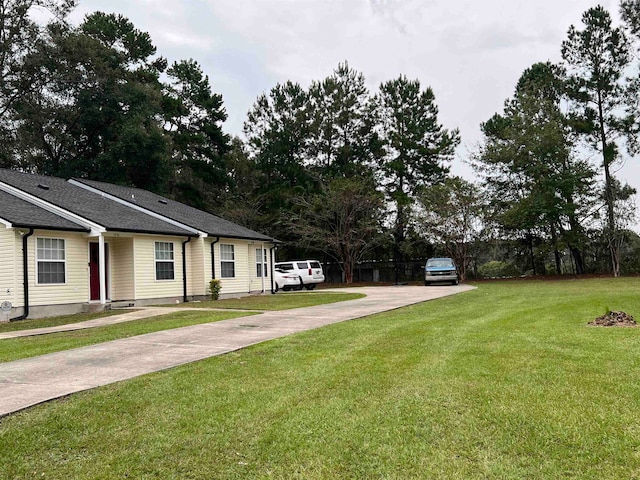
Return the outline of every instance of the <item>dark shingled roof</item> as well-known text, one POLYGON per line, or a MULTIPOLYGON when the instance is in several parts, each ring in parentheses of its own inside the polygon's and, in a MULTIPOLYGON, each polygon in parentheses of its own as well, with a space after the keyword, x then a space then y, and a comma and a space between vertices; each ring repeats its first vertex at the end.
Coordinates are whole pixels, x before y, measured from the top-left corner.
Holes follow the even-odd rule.
POLYGON ((0 190, 0 218, 10 222, 15 227, 20 227, 41 229, 48 230, 62 230, 69 231, 88 232, 88 229, 26 201, 0 190))
POLYGON ((144 233, 185 236, 195 236, 191 232, 109 199, 88 191, 61 178, 23 173, 4 169, 0 169, 0 181, 64 209, 104 227, 109 231, 144 233))
POLYGON ((145 190, 84 179, 74 179, 74 180, 158 214, 191 227, 212 236, 267 241, 274 241, 271 237, 246 228, 211 214, 145 190))

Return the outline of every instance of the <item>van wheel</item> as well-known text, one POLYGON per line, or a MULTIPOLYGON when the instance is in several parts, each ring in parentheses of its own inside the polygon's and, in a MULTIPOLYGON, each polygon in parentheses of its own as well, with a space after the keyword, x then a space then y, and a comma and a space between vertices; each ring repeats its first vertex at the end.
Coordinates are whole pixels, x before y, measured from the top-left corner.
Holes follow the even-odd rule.
POLYGON ((305 288, 310 291, 314 289, 316 285, 317 284, 308 284, 304 286, 306 287, 305 288))

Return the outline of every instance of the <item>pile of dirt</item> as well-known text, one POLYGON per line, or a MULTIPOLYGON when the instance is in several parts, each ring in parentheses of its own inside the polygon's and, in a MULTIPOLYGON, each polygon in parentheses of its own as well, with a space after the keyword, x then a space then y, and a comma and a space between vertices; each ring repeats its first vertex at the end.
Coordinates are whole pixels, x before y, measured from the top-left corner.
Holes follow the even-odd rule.
POLYGON ((608 314, 598 317, 594 321, 589 323, 589 325, 598 326, 603 326, 607 327, 612 326, 629 327, 633 327, 637 326, 636 322, 632 316, 627 314, 624 312, 609 312, 608 314))

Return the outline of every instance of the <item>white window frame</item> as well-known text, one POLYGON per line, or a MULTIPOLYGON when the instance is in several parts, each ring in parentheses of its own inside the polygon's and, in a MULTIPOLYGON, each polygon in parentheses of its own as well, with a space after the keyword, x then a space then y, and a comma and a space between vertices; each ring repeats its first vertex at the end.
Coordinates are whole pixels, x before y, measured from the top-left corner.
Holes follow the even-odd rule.
POLYGON ((36 285, 66 285, 67 283, 66 248, 66 239, 62 238, 44 237, 37 237, 36 240, 35 256, 36 260, 36 285), (64 282, 40 282, 40 266, 45 263, 54 263, 63 265, 64 282), (60 249, 55 249, 51 248, 47 249, 44 245, 40 245, 41 241, 44 244, 46 240, 62 242, 62 259, 56 258, 41 258, 40 253, 41 249, 47 251, 60 251, 60 249))
POLYGON ((235 278, 236 276, 235 246, 232 244, 220 244, 220 278, 235 278), (223 265, 231 265, 233 270, 233 275, 227 275, 224 270, 223 265), (225 247, 229 247, 228 249, 225 247))
POLYGON ((171 281, 175 281, 175 247, 174 242, 160 241, 154 241, 154 272, 155 280, 160 282, 171 281), (158 278, 158 263, 172 263, 172 278, 158 278), (172 255, 170 259, 166 258, 158 258, 159 249, 157 248, 162 245, 163 246, 171 245, 171 248, 166 250, 162 250, 163 254, 168 252, 172 255))
POLYGON ((256 277, 259 278, 268 277, 267 260, 267 253, 266 249, 260 248, 255 249, 256 255, 256 277), (262 256, 262 259, 259 257, 262 256))

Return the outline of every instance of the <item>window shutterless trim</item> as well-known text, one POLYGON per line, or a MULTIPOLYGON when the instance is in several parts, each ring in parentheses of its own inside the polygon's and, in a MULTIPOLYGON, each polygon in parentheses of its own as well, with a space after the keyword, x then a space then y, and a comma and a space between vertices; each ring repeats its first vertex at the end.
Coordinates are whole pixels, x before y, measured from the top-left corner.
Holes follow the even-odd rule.
POLYGON ((221 267, 220 278, 236 278, 235 271, 236 271, 235 266, 235 249, 233 244, 222 244, 221 242, 220 247, 220 265, 221 267), (230 275, 225 271, 225 267, 232 269, 232 275, 230 275), (231 247, 228 251, 226 247, 231 247), (229 253, 230 255, 231 258, 229 258, 229 253))
POLYGON ((256 256, 255 254, 256 260, 256 278, 268 277, 267 262, 267 253, 266 249, 259 248, 255 249, 256 256))
POLYGON ((155 281, 175 281, 175 255, 174 242, 158 241, 154 241, 154 261, 155 281), (170 269, 162 270, 162 273, 167 274, 171 273, 171 278, 158 278, 158 267, 161 265, 165 267, 170 267, 170 269), (166 254, 170 254, 170 258, 158 258, 158 253, 166 254), (170 245, 170 248, 158 248, 161 247, 166 247, 170 245))
POLYGON ((35 275, 36 285, 67 285, 66 253, 66 239, 62 238, 46 237, 36 237, 35 242, 35 275), (61 273, 64 278, 62 282, 58 281, 40 281, 40 274, 45 275, 57 275, 61 273), (40 251, 58 252, 62 251, 62 259, 58 258, 40 258, 40 251), (40 267, 46 265, 62 265, 62 272, 42 272, 40 267), (51 247, 47 248, 45 244, 45 240, 56 241, 58 246, 55 248, 51 247), (59 248, 60 242, 62 242, 62 249, 59 248))

